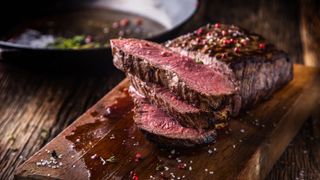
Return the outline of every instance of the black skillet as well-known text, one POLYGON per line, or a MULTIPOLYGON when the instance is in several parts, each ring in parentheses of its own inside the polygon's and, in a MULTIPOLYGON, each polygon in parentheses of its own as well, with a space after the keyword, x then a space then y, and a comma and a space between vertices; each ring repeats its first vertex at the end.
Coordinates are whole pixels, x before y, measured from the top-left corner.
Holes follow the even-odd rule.
MULTIPOLYGON (((27 27, 20 24, 33 23, 33 21, 37 21, 46 17, 51 17, 60 16, 59 22, 64 22, 65 25, 69 21, 73 21, 82 20, 81 16, 71 19, 63 19, 63 14, 69 14, 75 12, 81 12, 89 9, 92 13, 98 11, 100 16, 119 18, 117 14, 123 17, 133 15, 137 15, 143 19, 146 18, 157 24, 162 26, 162 28, 153 28, 153 34, 145 38, 157 42, 162 42, 173 37, 177 32, 196 12, 199 6, 198 0, 110 0, 81 1, 77 0, 58 0, 53 3, 49 4, 42 1, 28 1, 28 3, 20 4, 17 6, 13 3, 7 7, 16 13, 8 19, 1 14, 2 22, 0 33, 0 59, 7 62, 19 62, 16 64, 25 64, 33 66, 57 66, 89 67, 93 65, 96 69, 104 69, 111 64, 111 52, 110 47, 81 49, 64 49, 40 47, 32 47, 32 46, 8 41, 7 35, 17 33, 17 27, 27 27), (118 13, 112 13, 113 11, 118 13)), ((40 28, 44 29, 47 27, 40 24, 40 28)), ((73 27, 64 27, 67 29, 73 27)), ((6 7, 3 4, 2 8, 6 7)), ((148 26, 153 26, 152 23, 148 26)))

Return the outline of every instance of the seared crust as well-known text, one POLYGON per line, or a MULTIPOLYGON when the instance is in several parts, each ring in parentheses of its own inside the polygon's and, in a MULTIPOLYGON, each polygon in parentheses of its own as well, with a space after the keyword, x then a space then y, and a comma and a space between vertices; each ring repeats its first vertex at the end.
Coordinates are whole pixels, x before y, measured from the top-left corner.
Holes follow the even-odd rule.
POLYGON ((293 79, 293 64, 286 53, 278 49, 273 45, 269 43, 261 36, 247 31, 241 28, 231 25, 217 24, 215 25, 208 25, 197 30, 197 31, 181 36, 166 43, 166 47, 167 47, 174 51, 182 54, 202 63, 209 65, 213 62, 219 62, 224 64, 234 73, 235 77, 240 85, 240 90, 238 96, 233 99, 233 115, 237 115, 240 110, 248 109, 262 101, 271 97, 274 92, 282 87, 293 79), (195 43, 195 41, 200 42, 202 43, 195 43), (222 30, 226 34, 224 36, 222 30), (238 47, 237 51, 234 50, 238 47))

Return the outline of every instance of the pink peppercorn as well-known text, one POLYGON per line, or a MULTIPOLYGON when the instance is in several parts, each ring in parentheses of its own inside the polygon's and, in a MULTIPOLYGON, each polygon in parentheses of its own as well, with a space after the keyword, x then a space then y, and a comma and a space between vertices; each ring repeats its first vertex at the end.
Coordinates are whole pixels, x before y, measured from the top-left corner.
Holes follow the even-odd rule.
POLYGON ((239 47, 235 47, 234 50, 237 54, 238 53, 240 52, 240 48, 239 47))
POLYGON ((260 43, 259 46, 260 49, 265 49, 265 44, 264 43, 260 43))
POLYGON ((221 33, 224 37, 225 36, 227 35, 227 31, 223 30, 222 29, 221 33))
POLYGON ((120 26, 124 27, 129 25, 130 23, 130 21, 129 20, 125 18, 125 19, 120 20, 119 25, 120 23, 120 26))
POLYGON ((197 35, 201 35, 203 33, 203 29, 202 28, 198 28, 200 29, 197 29, 196 33, 197 35))

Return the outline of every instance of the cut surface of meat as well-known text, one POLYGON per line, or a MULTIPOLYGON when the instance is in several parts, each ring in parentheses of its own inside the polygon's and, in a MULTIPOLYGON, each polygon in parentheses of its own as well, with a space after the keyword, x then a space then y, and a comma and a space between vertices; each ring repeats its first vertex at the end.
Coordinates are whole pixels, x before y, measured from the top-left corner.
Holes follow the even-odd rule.
POLYGON ((176 53, 158 44, 142 40, 132 39, 119 39, 117 40, 111 40, 112 51, 114 56, 114 62, 115 66, 126 73, 130 73, 140 78, 141 80, 158 84, 167 88, 185 101, 195 105, 201 109, 211 110, 220 108, 222 105, 236 94, 238 90, 238 86, 235 82, 233 74, 222 64, 218 63, 211 67, 197 63, 191 59, 185 56, 181 56, 180 53, 176 53))
POLYGON ((203 145, 213 143, 216 138, 216 130, 198 130, 191 128, 187 128, 182 126, 176 121, 155 106, 150 104, 141 96, 131 91, 130 92, 135 102, 134 114, 134 121, 138 128, 140 128, 147 136, 150 140, 155 141, 159 144, 166 146, 185 147, 190 147, 203 145))
POLYGON ((199 129, 210 129, 214 128, 216 123, 222 125, 221 123, 227 124, 227 121, 231 112, 231 107, 232 106, 228 105, 216 111, 204 111, 191 105, 180 99, 167 89, 158 85, 151 83, 144 82, 138 78, 130 74, 126 74, 130 81, 131 84, 136 91, 147 99, 152 104, 156 105, 160 109, 172 117, 179 122, 182 126, 194 128, 199 129))

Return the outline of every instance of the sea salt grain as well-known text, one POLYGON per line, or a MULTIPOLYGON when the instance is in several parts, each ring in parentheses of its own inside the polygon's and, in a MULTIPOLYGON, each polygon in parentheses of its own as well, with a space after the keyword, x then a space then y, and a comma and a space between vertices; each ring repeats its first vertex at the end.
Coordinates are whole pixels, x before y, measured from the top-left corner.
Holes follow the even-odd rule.
POLYGON ((210 148, 208 151, 209 154, 212 154, 213 152, 210 148))
POLYGON ((172 149, 174 150, 170 150, 172 151, 169 153, 174 154, 175 154, 175 149, 172 149))
POLYGON ((243 133, 246 131, 243 129, 241 129, 240 132, 243 133))
POLYGON ((110 139, 115 139, 115 135, 113 134, 111 134, 110 139))
POLYGON ((97 158, 97 154, 95 154, 91 156, 91 159, 96 159, 97 158))

